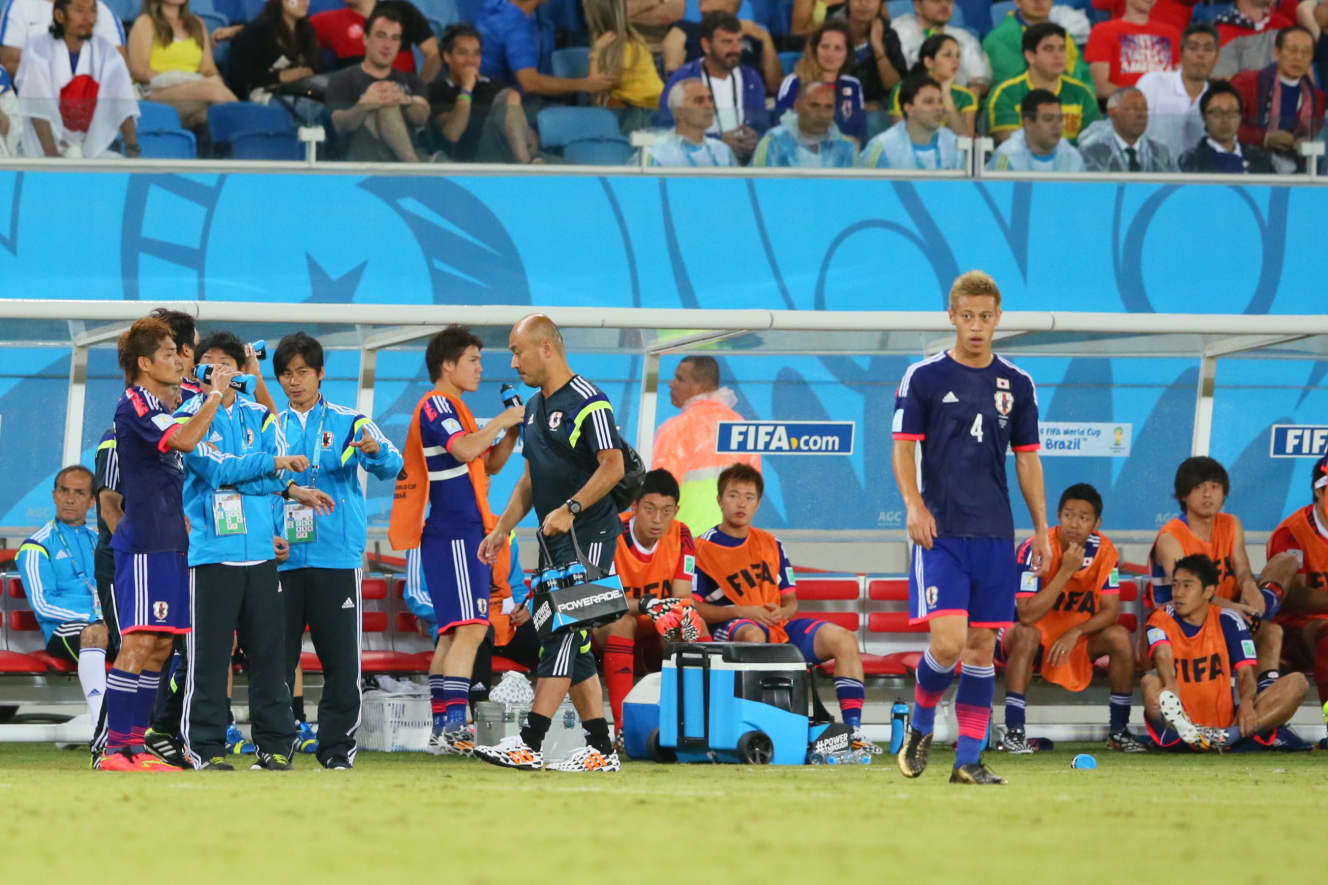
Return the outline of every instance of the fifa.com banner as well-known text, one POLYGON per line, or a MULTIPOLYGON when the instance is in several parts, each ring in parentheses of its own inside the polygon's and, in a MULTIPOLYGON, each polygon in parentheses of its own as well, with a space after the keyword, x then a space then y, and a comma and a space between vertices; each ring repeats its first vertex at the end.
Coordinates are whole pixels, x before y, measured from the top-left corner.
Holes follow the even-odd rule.
POLYGON ((1275 424, 1270 427, 1270 446, 1269 457, 1274 458, 1309 458, 1322 456, 1328 448, 1328 426, 1320 425, 1301 425, 1275 424))
POLYGON ((724 421, 717 424, 716 452, 722 454, 797 455, 853 455, 855 421, 742 421, 738 422, 724 421))

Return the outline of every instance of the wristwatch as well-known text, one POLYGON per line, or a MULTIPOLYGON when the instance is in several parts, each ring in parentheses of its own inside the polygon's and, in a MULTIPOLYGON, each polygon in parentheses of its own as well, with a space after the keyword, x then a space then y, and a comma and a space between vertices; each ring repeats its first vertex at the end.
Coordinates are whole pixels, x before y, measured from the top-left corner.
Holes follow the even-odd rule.
POLYGON ((576 516, 580 515, 582 511, 582 505, 574 498, 569 498, 564 504, 571 515, 576 516))

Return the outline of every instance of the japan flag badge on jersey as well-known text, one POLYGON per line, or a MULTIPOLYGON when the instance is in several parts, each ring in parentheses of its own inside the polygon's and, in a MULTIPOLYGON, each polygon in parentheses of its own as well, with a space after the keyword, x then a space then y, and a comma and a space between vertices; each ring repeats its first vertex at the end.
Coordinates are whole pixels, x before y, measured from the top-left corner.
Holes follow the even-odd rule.
POLYGON ((997 389, 1004 390, 1009 390, 1010 388, 1009 379, 1002 377, 998 377, 996 380, 997 389))
POLYGON ((994 395, 996 410, 1003 416, 1009 415, 1012 409, 1014 401, 1014 397, 1009 391, 1003 390, 999 390, 994 395))

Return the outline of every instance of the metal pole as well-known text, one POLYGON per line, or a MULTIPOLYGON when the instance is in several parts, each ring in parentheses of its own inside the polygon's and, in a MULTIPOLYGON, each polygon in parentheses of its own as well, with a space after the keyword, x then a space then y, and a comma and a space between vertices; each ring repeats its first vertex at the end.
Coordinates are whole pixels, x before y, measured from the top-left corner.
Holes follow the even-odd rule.
POLYGON ((75 346, 71 353, 69 384, 66 407, 65 431, 63 444, 62 467, 79 462, 81 457, 87 373, 88 349, 83 346, 75 346))
MULTIPOLYGON (((373 413, 377 349, 361 348, 357 387, 356 408, 362 414, 372 419, 373 413)), ((367 473, 361 468, 359 476, 362 492, 367 494, 367 473)))
POLYGON ((1192 456, 1208 455, 1210 450, 1217 357, 1207 356, 1201 358, 1198 379, 1191 452, 1192 456))
POLYGON ((653 462, 653 445, 657 407, 657 396, 660 357, 657 353, 646 352, 643 357, 643 368, 639 399, 640 403, 638 420, 636 448, 643 461, 648 466, 653 462))

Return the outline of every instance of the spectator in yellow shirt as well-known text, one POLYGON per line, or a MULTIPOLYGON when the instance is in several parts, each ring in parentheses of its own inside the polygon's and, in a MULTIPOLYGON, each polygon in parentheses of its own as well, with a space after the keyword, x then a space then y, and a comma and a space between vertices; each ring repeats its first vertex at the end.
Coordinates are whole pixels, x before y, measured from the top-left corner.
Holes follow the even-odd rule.
POLYGON ((584 9, 592 40, 589 65, 589 76, 601 74, 611 79, 613 84, 607 93, 597 97, 597 102, 609 107, 626 107, 621 126, 623 133, 646 127, 659 105, 664 85, 658 73, 648 45, 628 20, 625 0, 584 0, 584 9))

